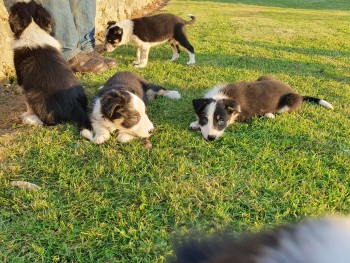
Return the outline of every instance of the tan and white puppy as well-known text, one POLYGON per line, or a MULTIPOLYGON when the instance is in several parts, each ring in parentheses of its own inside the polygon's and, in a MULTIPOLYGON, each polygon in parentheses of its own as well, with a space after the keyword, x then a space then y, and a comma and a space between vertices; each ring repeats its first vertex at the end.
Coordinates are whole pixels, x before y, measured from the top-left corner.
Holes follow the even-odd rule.
POLYGON ((91 118, 90 117, 94 133, 94 136, 89 130, 85 130, 81 135, 98 144, 102 144, 110 138, 110 133, 118 130, 117 140, 120 142, 128 142, 136 137, 147 138, 153 134, 154 130, 154 126, 147 115, 145 103, 150 99, 158 95, 168 97, 174 99, 180 99, 181 97, 177 91, 169 91, 161 87, 151 83, 145 80, 138 75, 130 72, 118 72, 108 80, 104 86, 100 88, 94 100, 91 118))
POLYGON ((195 21, 195 17, 192 15, 187 15, 193 20, 189 21, 186 21, 176 15, 170 14, 159 14, 153 16, 138 18, 116 22, 117 21, 108 21, 107 28, 105 34, 105 50, 109 52, 113 51, 118 46, 130 43, 138 46, 137 53, 137 57, 134 63, 136 68, 141 68, 145 67, 148 61, 149 52, 151 47, 168 41, 171 45, 173 54, 171 61, 178 59, 180 51, 179 46, 180 45, 185 48, 189 55, 188 65, 195 64, 195 56, 194 49, 188 40, 186 35, 185 26, 191 24, 195 21))
POLYGON ((321 105, 327 108, 334 108, 331 104, 324 100, 318 98, 298 95, 287 85, 277 80, 272 79, 271 77, 263 76, 256 81, 250 82, 240 82, 216 86, 211 90, 201 99, 193 99, 193 106, 197 117, 197 121, 191 123, 190 126, 193 130, 201 130, 204 139, 211 141, 221 136, 226 128, 231 124, 237 121, 243 122, 255 116, 264 116, 268 118, 275 118, 274 113, 292 112, 296 110, 302 105, 303 101, 310 101, 321 105))

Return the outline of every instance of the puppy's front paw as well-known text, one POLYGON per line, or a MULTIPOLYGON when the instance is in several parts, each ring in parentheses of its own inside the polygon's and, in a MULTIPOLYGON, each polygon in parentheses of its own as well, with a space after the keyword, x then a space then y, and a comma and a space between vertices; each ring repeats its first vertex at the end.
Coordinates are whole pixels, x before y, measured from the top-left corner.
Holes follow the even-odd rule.
POLYGON ((133 64, 136 65, 140 64, 140 61, 135 61, 137 60, 133 61, 133 64))
POLYGON ((197 130, 195 131, 200 130, 200 127, 198 121, 194 121, 196 122, 192 122, 190 125, 190 128, 193 130, 197 130))
POLYGON ((85 138, 91 141, 95 140, 93 139, 93 135, 91 131, 87 129, 84 129, 80 131, 80 135, 85 138))
POLYGON ((122 133, 117 136, 117 141, 123 143, 124 143, 128 142, 136 137, 133 136, 128 134, 122 133))
POLYGON ((108 140, 110 138, 110 134, 108 133, 103 133, 105 134, 96 135, 93 140, 96 144, 101 144, 108 140))

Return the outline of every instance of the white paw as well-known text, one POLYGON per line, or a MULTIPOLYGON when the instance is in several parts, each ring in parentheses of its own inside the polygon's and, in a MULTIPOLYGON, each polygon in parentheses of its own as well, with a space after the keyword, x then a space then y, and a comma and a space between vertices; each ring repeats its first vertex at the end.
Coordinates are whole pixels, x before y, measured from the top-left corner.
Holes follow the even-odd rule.
POLYGON ((189 61, 185 64, 190 65, 192 65, 196 63, 195 61, 189 61))
POLYGON ((135 138, 134 136, 128 134, 122 133, 117 136, 117 141, 123 143, 125 143, 135 138))
POLYGON ((175 54, 177 55, 173 55, 173 56, 170 60, 170 61, 174 61, 178 59, 179 58, 179 54, 175 54))
POLYGON ((274 119, 275 117, 276 116, 272 113, 267 113, 264 115, 267 119, 268 118, 274 119))
POLYGON ((180 93, 177 91, 171 91, 167 92, 164 96, 172 99, 180 99, 181 97, 180 93))
POLYGON ((140 64, 140 61, 133 61, 133 64, 136 65, 140 64))
POLYGON ((93 135, 91 131, 87 129, 84 129, 80 131, 80 135, 85 138, 91 141, 95 140, 93 139, 93 135))
POLYGON ((23 113, 25 114, 22 114, 22 120, 24 124, 33 125, 43 125, 43 122, 35 115, 27 115, 27 113, 23 113))
POLYGON ((138 68, 143 68, 147 65, 145 64, 137 64, 133 67, 138 68))
POLYGON ((27 112, 23 112, 21 115, 22 120, 24 117, 29 116, 29 113, 27 112))
POLYGON ((101 134, 97 136, 97 134, 93 139, 93 141, 97 144, 101 144, 108 140, 110 138, 110 134, 108 133, 103 133, 105 134, 101 134))
POLYGON ((196 122, 192 122, 190 125, 190 128, 193 130, 200 130, 200 127, 198 121, 194 121, 196 122))

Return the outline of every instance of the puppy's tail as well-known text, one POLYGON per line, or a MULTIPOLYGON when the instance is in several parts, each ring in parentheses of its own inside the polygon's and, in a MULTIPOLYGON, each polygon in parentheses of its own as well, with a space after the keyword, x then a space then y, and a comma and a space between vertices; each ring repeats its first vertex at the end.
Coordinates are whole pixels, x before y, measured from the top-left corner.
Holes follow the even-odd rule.
POLYGON ((161 96, 167 97, 171 99, 180 99, 181 97, 180 93, 179 92, 174 90, 169 90, 171 91, 161 88, 163 89, 160 89, 157 93, 156 91, 156 95, 161 96))
POLYGON ((75 111, 74 112, 73 118, 76 123, 78 124, 81 136, 90 140, 91 141, 93 141, 92 126, 89 118, 87 114, 83 109, 82 107, 77 107, 75 111))
POLYGON ((186 15, 192 19, 189 21, 185 21, 183 22, 187 25, 192 25, 195 21, 196 20, 195 16, 191 14, 188 14, 186 15))
POLYGON ((149 82, 143 81, 144 90, 146 87, 147 93, 146 91, 147 100, 154 98, 156 96, 162 96, 167 97, 173 99, 180 99, 181 97, 180 93, 178 91, 172 90, 166 90, 166 89, 162 87, 149 82))
POLYGON ((303 101, 306 101, 316 103, 324 107, 331 109, 333 109, 333 105, 328 102, 324 100, 318 98, 307 96, 303 96, 303 101))

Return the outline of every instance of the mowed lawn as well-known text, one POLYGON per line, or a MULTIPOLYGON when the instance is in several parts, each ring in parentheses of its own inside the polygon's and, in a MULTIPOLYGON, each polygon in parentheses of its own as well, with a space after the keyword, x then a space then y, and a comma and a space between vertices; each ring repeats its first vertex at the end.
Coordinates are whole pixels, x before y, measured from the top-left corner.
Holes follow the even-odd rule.
POLYGON ((98 88, 114 73, 121 70, 136 72, 145 78, 167 88, 180 91, 183 99, 176 101, 161 97, 148 104, 149 117, 156 124, 156 132, 151 138, 154 147, 148 152, 141 139, 125 144, 117 143, 115 135, 104 145, 95 145, 79 137, 77 127, 69 123, 53 127, 30 127, 19 124, 16 132, 0 137, 0 262, 164 262, 172 252, 172 240, 193 231, 209 234, 227 228, 235 232, 262 230, 279 224, 299 221, 306 217, 328 214, 348 214, 350 210, 349 190, 350 168, 350 4, 348 0, 337 1, 313 0, 272 0, 268 1, 240 0, 171 0, 162 12, 170 12, 185 17, 189 13, 195 14, 197 21, 186 30, 196 52, 197 65, 187 67, 188 55, 183 49, 179 61, 169 63, 172 53, 168 44, 152 48, 148 66, 143 69, 134 69, 132 65, 136 52, 136 47, 124 46, 107 55, 119 59, 120 67, 99 75, 87 74, 79 76, 91 100, 98 88), (254 80, 263 75, 271 75, 289 84, 300 94, 320 97, 332 103, 334 111, 306 102, 297 113, 277 115, 275 119, 255 118, 246 123, 232 125, 219 140, 211 142, 204 141, 198 132, 191 131, 188 127, 195 118, 191 103, 192 99, 201 97, 207 89, 219 83, 254 80), (12 180, 28 181, 43 187, 37 191, 22 190, 9 185, 12 180))

